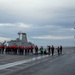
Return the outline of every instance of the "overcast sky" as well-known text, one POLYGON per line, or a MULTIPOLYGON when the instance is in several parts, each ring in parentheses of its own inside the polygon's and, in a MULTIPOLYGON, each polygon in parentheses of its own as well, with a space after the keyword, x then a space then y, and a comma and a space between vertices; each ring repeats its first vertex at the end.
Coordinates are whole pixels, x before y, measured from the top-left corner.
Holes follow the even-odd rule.
POLYGON ((19 36, 17 34, 19 31, 27 33, 28 41, 30 41, 35 44, 40 46, 43 45, 43 46, 50 45, 59 46, 57 45, 70 46, 74 46, 75 41, 74 37, 75 33, 74 27, 75 27, 74 21, 75 23, 75 0, 0 0, 0 40, 1 42, 5 40, 8 40, 6 41, 13 39, 15 39, 19 36))

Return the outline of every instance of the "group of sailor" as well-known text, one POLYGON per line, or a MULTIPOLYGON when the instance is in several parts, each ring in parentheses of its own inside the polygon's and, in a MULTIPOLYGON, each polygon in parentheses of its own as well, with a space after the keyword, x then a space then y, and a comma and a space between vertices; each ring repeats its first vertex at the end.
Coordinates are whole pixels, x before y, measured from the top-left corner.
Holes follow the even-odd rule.
MULTIPOLYGON (((8 54, 12 53, 13 54, 17 54, 21 55, 25 54, 23 55, 30 54, 34 54, 38 55, 39 54, 44 55, 42 54, 48 55, 46 54, 50 55, 51 53, 52 57, 54 55, 54 51, 55 49, 53 45, 51 46, 47 46, 47 48, 44 48, 42 45, 40 48, 36 45, 37 46, 0 46, 0 54, 4 54, 4 53, 8 54)), ((62 46, 59 47, 58 45, 57 49, 56 47, 58 55, 62 54, 62 46)))

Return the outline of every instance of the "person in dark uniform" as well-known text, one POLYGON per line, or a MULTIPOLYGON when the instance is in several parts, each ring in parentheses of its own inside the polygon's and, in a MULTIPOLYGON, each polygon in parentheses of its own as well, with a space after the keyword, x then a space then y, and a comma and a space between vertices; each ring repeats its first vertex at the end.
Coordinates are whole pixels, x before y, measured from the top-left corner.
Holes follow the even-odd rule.
POLYGON ((48 53, 50 56, 50 49, 51 49, 49 45, 48 47, 48 53))
POLYGON ((46 49, 45 48, 44 53, 46 56, 47 54, 46 49))
POLYGON ((54 48, 53 44, 51 48, 52 53, 52 57, 54 54, 54 48))
POLYGON ((60 46, 60 54, 62 54, 62 46, 60 46))
POLYGON ((59 45, 57 49, 58 55, 60 55, 60 49, 59 45))
POLYGON ((19 46, 20 55, 23 55, 24 47, 23 46, 19 46))
POLYGON ((27 47, 25 45, 25 56, 27 53, 27 47))
POLYGON ((27 51, 29 55, 30 48, 28 45, 27 50, 27 51))
POLYGON ((32 55, 33 53, 33 46, 31 46, 30 48, 32 55))

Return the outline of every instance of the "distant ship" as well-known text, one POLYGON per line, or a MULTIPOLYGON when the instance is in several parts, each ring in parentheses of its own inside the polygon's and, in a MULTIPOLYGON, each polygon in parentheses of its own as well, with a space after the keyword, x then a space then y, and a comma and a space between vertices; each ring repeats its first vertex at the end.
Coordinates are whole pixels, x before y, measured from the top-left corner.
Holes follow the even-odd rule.
POLYGON ((11 40, 7 42, 9 46, 34 46, 34 44, 30 42, 27 41, 27 37, 26 33, 18 32, 19 38, 18 38, 15 40, 11 40), (20 39, 20 35, 22 35, 22 39, 20 39))

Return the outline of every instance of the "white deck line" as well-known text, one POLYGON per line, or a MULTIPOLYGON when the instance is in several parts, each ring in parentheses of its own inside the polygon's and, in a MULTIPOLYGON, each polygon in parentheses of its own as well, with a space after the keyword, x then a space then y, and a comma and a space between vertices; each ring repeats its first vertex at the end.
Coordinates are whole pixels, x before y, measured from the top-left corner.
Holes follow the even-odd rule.
POLYGON ((38 60, 42 58, 48 57, 50 55, 42 55, 44 56, 40 56, 29 59, 20 61, 15 62, 2 65, 0 65, 0 70, 1 70, 15 66, 19 65, 33 61, 38 60))

